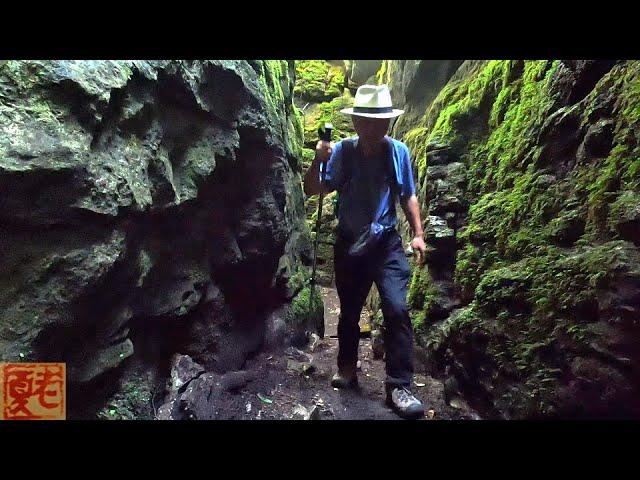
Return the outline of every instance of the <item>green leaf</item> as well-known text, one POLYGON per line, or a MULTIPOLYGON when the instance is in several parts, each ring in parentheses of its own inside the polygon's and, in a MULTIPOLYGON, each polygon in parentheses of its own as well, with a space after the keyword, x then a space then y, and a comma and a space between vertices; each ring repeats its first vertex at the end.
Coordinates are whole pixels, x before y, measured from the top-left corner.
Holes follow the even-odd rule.
POLYGON ((264 403, 268 404, 272 404, 273 402, 272 400, 259 393, 257 395, 260 400, 264 403))

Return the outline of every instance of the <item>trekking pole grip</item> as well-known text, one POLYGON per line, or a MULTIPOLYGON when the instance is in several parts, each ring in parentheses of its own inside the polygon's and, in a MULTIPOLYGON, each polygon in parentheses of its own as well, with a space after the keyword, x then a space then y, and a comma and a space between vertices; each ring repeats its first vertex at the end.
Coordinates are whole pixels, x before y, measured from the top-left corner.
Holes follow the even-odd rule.
POLYGON ((321 140, 329 142, 331 141, 333 126, 331 123, 325 123, 324 128, 319 128, 318 133, 321 140))

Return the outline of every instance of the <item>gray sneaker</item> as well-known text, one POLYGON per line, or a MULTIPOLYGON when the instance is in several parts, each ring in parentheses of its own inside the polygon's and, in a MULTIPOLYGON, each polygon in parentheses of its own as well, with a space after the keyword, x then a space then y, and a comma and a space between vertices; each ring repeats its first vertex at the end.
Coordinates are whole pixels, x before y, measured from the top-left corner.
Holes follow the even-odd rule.
POLYGON ((387 405, 393 409, 398 415, 404 418, 416 418, 424 416, 424 408, 422 402, 413 395, 406 387, 396 387, 387 392, 387 405))

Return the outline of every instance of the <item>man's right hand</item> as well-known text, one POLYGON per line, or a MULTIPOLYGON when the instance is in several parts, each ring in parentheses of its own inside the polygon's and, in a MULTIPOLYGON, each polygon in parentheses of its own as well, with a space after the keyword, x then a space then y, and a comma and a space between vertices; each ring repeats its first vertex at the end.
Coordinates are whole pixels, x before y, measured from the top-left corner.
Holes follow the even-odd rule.
POLYGON ((334 147, 334 142, 330 142, 319 140, 316 146, 316 162, 326 163, 330 157, 334 147))
POLYGON ((319 173, 322 165, 326 163, 330 157, 334 147, 334 143, 321 140, 317 142, 314 160, 305 174, 304 179, 304 193, 307 195, 314 195, 329 192, 322 184, 319 177, 319 173))

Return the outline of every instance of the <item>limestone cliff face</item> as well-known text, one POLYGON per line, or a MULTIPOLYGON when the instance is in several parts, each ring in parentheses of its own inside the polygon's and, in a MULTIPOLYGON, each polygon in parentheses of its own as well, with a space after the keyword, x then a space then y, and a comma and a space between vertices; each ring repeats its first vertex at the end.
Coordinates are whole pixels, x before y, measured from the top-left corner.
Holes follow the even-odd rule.
POLYGON ((365 84, 376 84, 376 75, 382 64, 383 60, 344 60, 344 63, 348 81, 349 87, 355 89, 359 86, 365 84))
POLYGON ((391 87, 392 100, 395 107, 405 110, 404 114, 396 119, 392 126, 392 136, 403 137, 413 126, 419 122, 428 107, 451 77, 463 62, 459 60, 385 60, 376 74, 376 83, 386 83, 391 87))
POLYGON ((302 153, 302 121, 293 104, 294 62, 280 61, 210 61, 2 61, 0 74, 0 361, 67 361, 71 392, 97 390, 83 385, 104 380, 106 372, 128 375, 133 364, 142 384, 162 374, 173 352, 187 353, 212 370, 221 371, 240 368, 249 352, 291 339, 312 329, 322 309, 304 288, 311 252, 300 181, 302 153))
POLYGON ((401 136, 413 153, 429 252, 427 267, 414 269, 409 296, 421 361, 433 372, 446 377, 449 394, 460 390, 489 417, 516 418, 547 417, 639 417, 640 413, 640 175, 640 63, 636 61, 511 61, 466 61, 417 120, 401 136))

